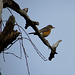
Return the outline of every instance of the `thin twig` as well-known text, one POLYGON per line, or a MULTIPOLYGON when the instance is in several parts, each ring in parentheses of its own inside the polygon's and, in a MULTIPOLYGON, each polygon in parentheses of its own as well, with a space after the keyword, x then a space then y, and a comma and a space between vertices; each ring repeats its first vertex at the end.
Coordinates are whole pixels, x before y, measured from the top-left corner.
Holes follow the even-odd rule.
POLYGON ((7 50, 15 43, 20 39, 22 38, 18 38, 17 40, 12 43, 9 47, 4 49, 4 51, 7 50))
POLYGON ((13 53, 7 52, 2 52, 5 54, 11 54, 20 59, 22 58, 18 56, 13 53))
MULTIPOLYGON (((31 42, 32 45, 32 44, 35 50, 35 49, 39 56, 45 61, 47 61, 47 59, 42 55, 42 53, 37 49, 37 47, 34 45, 34 43, 32 42, 29 36, 27 33, 20 25, 18 25, 17 21, 15 25, 17 25, 20 31, 21 32, 20 28, 23 30, 29 39, 30 42, 31 42), (20 27, 20 28, 19 27, 20 27)), ((9 8, 7 8, 12 15, 13 15, 9 8)), ((22 38, 22 36, 21 37, 22 38)), ((26 38, 25 39, 26 39, 26 38)))
POLYGON ((22 53, 21 44, 21 40, 19 41, 20 45, 20 57, 22 57, 22 53))
MULTIPOLYGON (((28 73, 30 75, 30 73, 28 64, 27 55, 23 44, 23 40, 22 38, 21 40, 22 43, 19 44, 22 45, 22 46, 24 53, 26 61, 26 62, 28 73)), ((18 28, 20 32, 21 33, 22 33, 19 26, 18 27, 18 28)), ((8 7, 9 12, 13 15, 9 8, 8 7)), ((18 25, 17 21, 16 24, 18 25)), ((21 34, 21 39, 22 37, 22 36, 21 34)))
POLYGON ((4 63, 5 61, 4 50, 3 52, 3 57, 4 63))
POLYGON ((28 75, 30 75, 29 66, 28 67, 28 62, 25 49, 23 45, 23 39, 22 41, 22 45, 25 57, 26 61, 27 68, 28 72, 28 75))
POLYGON ((13 15, 10 9, 7 7, 8 11, 12 14, 10 15, 13 15))
MULTIPOLYGON (((22 45, 25 57, 26 61, 26 62, 28 73, 30 75, 29 66, 28 67, 28 62, 27 58, 28 56, 23 45, 23 41, 24 40, 21 40, 22 43, 19 43, 22 45)), ((20 32, 22 33, 20 27, 18 26, 20 32)), ((17 21, 16 24, 18 25, 17 21)), ((22 38, 22 34, 21 37, 22 38)))
POLYGON ((38 55, 45 61, 47 61, 47 60, 43 55, 38 49, 32 41, 30 40, 32 45, 33 45, 34 48, 38 55))
MULTIPOLYGON (((29 36, 25 30, 19 25, 18 24, 16 21, 16 25, 17 25, 20 32, 21 33, 22 33, 21 30, 22 29, 25 33, 26 34, 28 38, 24 38, 27 39, 30 41, 38 55, 45 61, 47 60, 37 48, 33 42, 31 40, 29 36), (20 29, 20 28, 21 28, 21 29, 20 29)), ((22 46, 24 53, 26 61, 26 62, 28 73, 30 75, 30 73, 28 63, 27 56, 23 43, 23 38, 21 34, 21 38, 22 38, 20 43, 22 46)), ((11 11, 9 10, 11 9, 8 9, 11 14, 13 15, 11 11)))
POLYGON ((44 61, 48 61, 47 60, 43 55, 38 49, 35 45, 30 39, 22 37, 24 38, 22 39, 26 39, 29 40, 37 53, 44 61))
MULTIPOLYGON (((19 25, 18 25, 25 33, 28 37, 30 39, 28 39, 31 43, 38 54, 44 61, 48 61, 47 60, 38 49, 31 40, 29 36, 25 30, 19 25)), ((25 39, 26 39, 26 38, 25 37, 25 39)))

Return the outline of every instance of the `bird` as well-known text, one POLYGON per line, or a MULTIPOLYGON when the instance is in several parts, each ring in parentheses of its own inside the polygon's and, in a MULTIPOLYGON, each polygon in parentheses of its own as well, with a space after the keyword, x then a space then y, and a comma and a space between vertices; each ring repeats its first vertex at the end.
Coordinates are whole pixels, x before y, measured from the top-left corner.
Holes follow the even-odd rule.
POLYGON ((59 53, 56 52, 56 48, 57 48, 59 44, 62 40, 58 40, 57 42, 52 45, 52 49, 49 57, 50 62, 52 59, 53 57, 54 59, 54 55, 59 53))
MULTIPOLYGON (((52 29, 56 28, 51 25, 49 25, 39 30, 39 32, 43 37, 47 37, 51 32, 51 28, 52 29)), ((32 32, 28 34, 32 34, 37 35, 37 33, 36 32, 32 32)))

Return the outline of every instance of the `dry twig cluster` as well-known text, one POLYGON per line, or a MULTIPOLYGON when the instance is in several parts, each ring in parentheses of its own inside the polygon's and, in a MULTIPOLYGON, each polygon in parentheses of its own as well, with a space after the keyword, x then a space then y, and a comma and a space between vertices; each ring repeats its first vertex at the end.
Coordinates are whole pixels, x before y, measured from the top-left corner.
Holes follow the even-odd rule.
MULTIPOLYGON (((8 21, 7 21, 5 26, 3 30, 0 34, 0 54, 2 52, 6 54, 11 54, 19 58, 21 58, 12 53, 6 52, 4 52, 5 50, 10 48, 16 41, 21 40, 20 43, 20 48, 22 45, 23 50, 25 55, 26 61, 28 72, 29 75, 30 75, 28 64, 27 58, 28 56, 26 53, 23 43, 23 39, 26 39, 30 41, 37 53, 44 61, 48 61, 47 60, 42 54, 31 40, 29 36, 28 35, 25 30, 26 29, 30 26, 34 29, 38 36, 41 40, 47 47, 51 49, 51 53, 49 57, 49 61, 50 60, 55 57, 54 56, 56 53, 57 55, 56 49, 58 45, 61 41, 62 40, 57 41, 56 43, 51 46, 49 42, 47 41, 49 40, 47 40, 40 34, 38 29, 36 25, 39 25, 39 22, 31 20, 27 14, 28 10, 28 8, 22 9, 20 7, 15 1, 11 0, 3 0, 3 8, 7 8, 8 7, 15 11, 19 14, 24 18, 26 22, 25 29, 24 28, 19 25, 18 24, 15 20, 15 18, 11 12, 8 8, 9 11, 12 15, 12 16, 9 17, 8 21), (27 36, 29 38, 26 38, 22 37, 22 33, 21 28, 27 36), (16 26, 17 24, 19 31, 15 30, 14 29, 15 24, 16 26), (20 38, 17 37, 20 36, 20 38)), ((21 48, 20 49, 21 51, 21 48)))

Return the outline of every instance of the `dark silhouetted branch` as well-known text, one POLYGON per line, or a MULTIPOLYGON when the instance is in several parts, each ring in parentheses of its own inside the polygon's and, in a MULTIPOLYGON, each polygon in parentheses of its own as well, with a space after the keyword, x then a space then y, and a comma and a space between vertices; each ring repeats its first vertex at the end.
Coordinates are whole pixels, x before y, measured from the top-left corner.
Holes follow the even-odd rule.
POLYGON ((2 21, 1 16, 3 7, 3 3, 2 0, 0 0, 0 34, 2 31, 2 21))
POLYGON ((58 40, 57 42, 52 45, 52 50, 50 54, 49 59, 51 62, 52 58, 54 58, 54 55, 59 53, 56 52, 56 49, 59 44, 62 40, 58 40))
POLYGON ((19 32, 14 30, 15 22, 15 17, 14 16, 10 16, 7 22, 6 23, 6 24, 3 30, 0 35, 0 54, 3 50, 4 51, 5 48, 7 48, 7 46, 11 44, 15 39, 16 41, 16 39, 19 35, 20 33, 19 32))
POLYGON ((21 28, 28 37, 28 38, 21 37, 23 38, 21 39, 25 39, 29 40, 32 45, 39 56, 45 61, 47 61, 47 60, 44 56, 38 49, 35 45, 31 40, 28 34, 27 33, 20 25, 16 24, 17 26, 21 28))
MULTIPOLYGON (((41 36, 41 34, 39 33, 38 28, 36 27, 36 25, 39 25, 39 22, 36 21, 33 21, 29 18, 29 16, 27 15, 27 13, 25 13, 25 10, 21 10, 19 5, 15 2, 13 0, 4 0, 4 4, 3 5, 5 9, 5 7, 8 7, 14 10, 15 11, 19 14, 26 20, 26 26, 25 27, 27 29, 28 26, 31 26, 35 31, 39 37, 42 40, 42 42, 52 50, 52 47, 50 45, 47 39, 47 40, 43 36, 41 36), (15 8, 15 7, 13 7, 13 5, 18 7, 15 8), (10 4, 9 4, 9 1, 10 1, 10 4), (5 1, 7 1, 5 2, 5 1), (12 5, 12 4, 14 4, 12 5)), ((28 9, 26 11, 28 11, 28 9)))

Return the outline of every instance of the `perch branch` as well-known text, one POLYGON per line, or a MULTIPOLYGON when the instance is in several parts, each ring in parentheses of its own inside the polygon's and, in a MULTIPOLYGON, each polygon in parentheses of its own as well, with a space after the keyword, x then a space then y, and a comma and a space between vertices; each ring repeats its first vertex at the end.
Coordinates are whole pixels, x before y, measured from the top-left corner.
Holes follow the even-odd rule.
POLYGON ((38 28, 35 26, 40 24, 38 23, 40 22, 32 21, 27 14, 26 12, 25 14, 25 11, 20 9, 20 7, 17 3, 12 0, 4 0, 3 6, 4 8, 8 7, 12 9, 22 16, 26 21, 26 25, 25 28, 27 29, 28 26, 30 26, 34 29, 38 36, 46 46, 50 48, 52 51, 52 48, 49 43, 48 40, 47 40, 42 36, 41 35, 39 32, 38 28), (9 4, 9 2, 10 2, 10 3, 9 4), (13 7, 13 5, 14 5, 14 6, 13 7), (14 7, 15 6, 17 7, 14 7))

